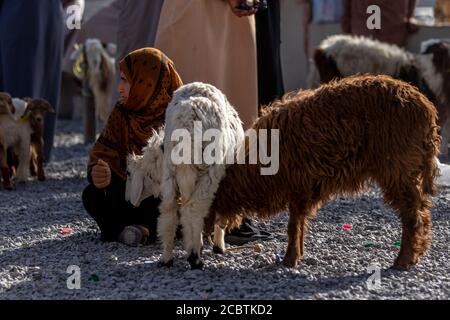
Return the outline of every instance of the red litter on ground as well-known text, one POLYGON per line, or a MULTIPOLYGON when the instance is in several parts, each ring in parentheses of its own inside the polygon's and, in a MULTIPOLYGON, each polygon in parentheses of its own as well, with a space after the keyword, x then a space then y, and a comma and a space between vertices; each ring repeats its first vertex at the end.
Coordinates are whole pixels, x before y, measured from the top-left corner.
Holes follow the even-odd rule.
POLYGON ((73 232, 73 229, 71 228, 62 228, 60 232, 62 234, 68 234, 73 232))
POLYGON ((348 231, 352 230, 353 227, 352 224, 343 224, 342 226, 342 230, 344 231, 348 231))

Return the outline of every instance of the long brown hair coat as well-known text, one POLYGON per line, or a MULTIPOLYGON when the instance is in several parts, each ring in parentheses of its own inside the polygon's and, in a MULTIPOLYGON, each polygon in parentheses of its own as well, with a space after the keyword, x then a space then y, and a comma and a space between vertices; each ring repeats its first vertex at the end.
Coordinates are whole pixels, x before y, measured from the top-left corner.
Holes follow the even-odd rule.
POLYGON ((386 76, 366 76, 346 78, 323 86, 318 89, 289 94, 265 110, 265 114, 252 125, 255 130, 268 129, 280 129, 279 151, 280 165, 278 173, 272 176, 261 176, 259 164, 231 165, 221 183, 211 210, 219 219, 219 223, 233 225, 243 216, 253 216, 267 218, 285 210, 290 209, 288 232, 288 248, 284 261, 285 265, 294 266, 303 256, 303 244, 308 216, 313 216, 318 208, 333 196, 340 194, 351 194, 361 191, 368 181, 376 182, 382 189, 386 202, 399 212, 403 228, 402 245, 395 266, 406 267, 417 262, 431 243, 431 196, 435 191, 434 179, 437 171, 436 157, 438 153, 440 140, 436 109, 429 100, 413 86, 386 76))

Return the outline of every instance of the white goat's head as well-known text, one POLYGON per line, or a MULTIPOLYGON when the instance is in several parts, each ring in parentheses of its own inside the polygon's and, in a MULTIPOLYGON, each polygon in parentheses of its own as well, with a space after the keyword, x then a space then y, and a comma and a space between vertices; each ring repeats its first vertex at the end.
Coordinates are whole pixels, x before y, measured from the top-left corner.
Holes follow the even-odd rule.
POLYGON ((127 159, 127 175, 125 199, 131 203, 134 207, 139 207, 142 201, 151 196, 158 198, 160 195, 160 187, 162 174, 163 160, 163 151, 164 129, 162 129, 158 132, 154 131, 152 136, 149 140, 147 145, 143 150, 143 155, 139 156, 134 154, 130 154, 127 159))
POLYGON ((89 72, 93 74, 98 75, 102 72, 102 63, 104 63, 104 59, 103 55, 105 54, 111 58, 115 57, 117 49, 116 45, 112 43, 104 44, 98 39, 87 39, 85 43, 81 45, 77 44, 75 46, 75 51, 71 54, 71 59, 75 61, 79 59, 81 55, 85 54, 86 62, 89 68, 89 72))
POLYGON ((104 59, 103 54, 108 53, 109 57, 114 57, 113 51, 111 53, 112 48, 112 44, 103 45, 98 39, 87 39, 85 46, 87 62, 89 69, 93 74, 98 75, 102 72, 102 64, 104 59))

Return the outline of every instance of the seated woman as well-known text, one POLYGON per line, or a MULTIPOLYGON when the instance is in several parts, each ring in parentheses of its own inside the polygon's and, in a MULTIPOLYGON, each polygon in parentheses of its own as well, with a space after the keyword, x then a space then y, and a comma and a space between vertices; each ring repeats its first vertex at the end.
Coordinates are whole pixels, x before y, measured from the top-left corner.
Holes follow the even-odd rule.
POLYGON ((97 223, 101 233, 101 240, 106 242, 119 241, 128 245, 133 246, 152 243, 157 239, 156 231, 157 219, 159 215, 159 199, 151 198, 146 199, 139 207, 135 208, 125 200, 126 170, 126 156, 131 153, 139 154, 151 136, 153 130, 158 130, 164 123, 166 109, 174 91, 181 86, 182 82, 171 61, 161 51, 151 48, 144 48, 131 53, 120 62, 121 79, 118 89, 120 96, 118 103, 112 112, 100 136, 91 151, 88 166, 88 178, 89 184, 83 193, 82 198, 85 209, 97 223))

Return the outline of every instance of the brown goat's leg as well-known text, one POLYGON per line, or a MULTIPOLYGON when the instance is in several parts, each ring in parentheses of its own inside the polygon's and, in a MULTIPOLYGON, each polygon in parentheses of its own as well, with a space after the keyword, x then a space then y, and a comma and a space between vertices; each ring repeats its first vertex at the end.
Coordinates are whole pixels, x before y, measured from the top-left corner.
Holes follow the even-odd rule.
POLYGON ((2 176, 3 180, 3 185, 5 190, 11 190, 13 189, 12 184, 10 179, 10 175, 9 168, 7 167, 1 167, 2 176))
POLYGON ((283 264, 288 267, 296 267, 298 262, 303 259, 304 251, 304 242, 307 230, 307 221, 308 211, 303 207, 296 206, 290 205, 290 214, 288 226, 288 245, 285 257, 284 256, 283 264))
POLYGON ((406 269, 410 266, 418 263, 420 259, 425 253, 431 243, 431 215, 430 210, 431 204, 431 200, 420 191, 420 186, 416 185, 411 181, 395 188, 395 190, 391 189, 385 192, 385 198, 387 202, 391 204, 393 208, 399 212, 402 226, 402 239, 400 251, 394 263, 394 268, 399 269, 406 269))
POLYGON ((4 189, 9 190, 13 190, 10 178, 10 172, 9 167, 7 161, 7 155, 6 150, 0 143, 0 167, 3 180, 3 183, 4 189))
POLYGON ((32 158, 32 161, 30 161, 34 163, 34 166, 37 166, 37 176, 39 181, 45 181, 46 179, 43 164, 44 159, 43 158, 43 143, 39 143, 38 145, 37 143, 33 145, 34 150, 32 158))
POLYGON ((405 270, 410 266, 418 263, 420 259, 425 253, 431 243, 431 213, 427 208, 422 210, 418 210, 411 215, 407 214, 401 216, 402 224, 402 241, 400 251, 394 263, 394 268, 405 270))
POLYGON ((37 175, 36 157, 37 158, 34 147, 33 143, 32 143, 30 151, 31 156, 30 157, 30 174, 32 177, 36 177, 37 175))

